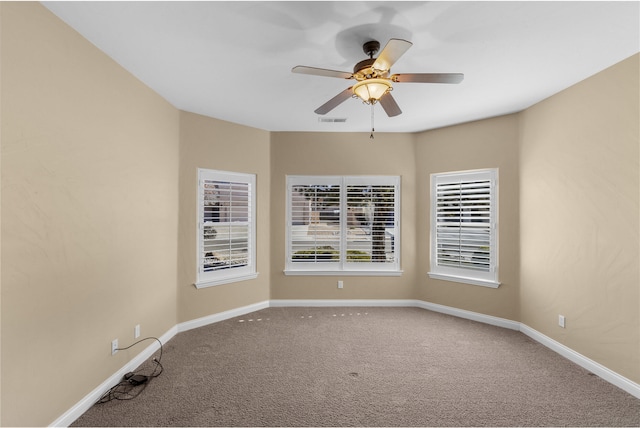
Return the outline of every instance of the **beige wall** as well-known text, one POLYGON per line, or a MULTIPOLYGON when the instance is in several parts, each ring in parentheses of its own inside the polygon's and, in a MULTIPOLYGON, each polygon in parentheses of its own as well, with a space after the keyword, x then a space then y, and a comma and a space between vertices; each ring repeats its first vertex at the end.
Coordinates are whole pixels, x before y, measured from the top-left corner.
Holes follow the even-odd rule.
POLYGON ((372 141, 366 133, 306 133, 284 132, 272 134, 271 157, 272 163, 271 204, 272 231, 271 260, 271 299, 414 299, 415 276, 415 205, 416 191, 413 135, 377 133, 372 141), (405 272, 399 277, 349 276, 285 276, 283 272, 285 265, 285 235, 286 175, 401 175, 401 267, 405 272), (337 280, 344 280, 344 289, 337 289, 337 280))
POLYGON ((180 202, 178 280, 178 317, 180 322, 192 320, 228 310, 269 300, 270 254, 270 136, 268 132, 194 114, 182 112, 180 131, 180 202), (196 272, 197 168, 203 168, 244 173, 256 174, 257 200, 256 212, 257 278, 252 280, 221 285, 200 289, 195 289, 196 272))
POLYGON ((518 266, 519 262, 518 213, 518 115, 509 115, 501 117, 444 128, 419 134, 416 141, 417 203, 417 252, 419 261, 417 275, 418 290, 417 299, 517 321, 519 317, 519 289, 518 266), (496 289, 428 278, 430 254, 430 174, 454 171, 460 171, 498 167, 499 265, 499 278, 501 285, 496 289))
POLYGON ((160 336, 176 325, 176 289, 179 115, 177 110, 111 60, 39 4, 1 2, 1 42, 2 236, 2 365, 2 426, 41 426, 50 424, 146 347, 110 355, 110 340, 118 338, 121 347, 134 342, 134 325, 141 324, 142 336, 160 336))
POLYGON ((640 384, 640 337, 639 214, 639 56, 636 55, 532 107, 521 114, 520 160, 521 238, 521 286, 522 320, 527 325, 640 384), (566 315, 566 329, 558 327, 558 314, 566 315))

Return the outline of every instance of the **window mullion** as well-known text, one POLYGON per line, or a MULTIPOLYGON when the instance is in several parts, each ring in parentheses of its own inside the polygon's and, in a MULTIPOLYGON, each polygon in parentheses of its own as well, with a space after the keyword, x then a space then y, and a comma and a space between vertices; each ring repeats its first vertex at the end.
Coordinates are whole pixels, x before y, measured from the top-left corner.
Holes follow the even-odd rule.
POLYGON ((457 189, 458 193, 457 204, 458 202, 458 221, 457 238, 456 236, 458 247, 458 252, 456 257, 457 259, 457 264, 459 268, 462 262, 462 228, 463 227, 462 222, 463 215, 462 192, 462 182, 460 182, 457 189))
POLYGON ((347 237, 348 229, 347 194, 347 186, 346 181, 343 176, 340 181, 340 242, 340 264, 342 270, 347 259, 347 237))

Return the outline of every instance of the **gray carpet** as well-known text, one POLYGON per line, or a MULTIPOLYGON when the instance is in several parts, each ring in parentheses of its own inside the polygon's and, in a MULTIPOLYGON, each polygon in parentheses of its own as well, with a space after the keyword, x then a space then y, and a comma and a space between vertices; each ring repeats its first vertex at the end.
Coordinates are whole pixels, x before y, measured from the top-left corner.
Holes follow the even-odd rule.
MULTIPOLYGON (((162 375, 153 379, 138 397, 129 401, 116 401, 95 405, 75 422, 72 426, 640 426, 640 400, 610 384, 520 333, 417 308, 270 308, 176 335, 164 348, 162 375)), ((139 370, 151 372, 151 362, 146 362, 139 370)))

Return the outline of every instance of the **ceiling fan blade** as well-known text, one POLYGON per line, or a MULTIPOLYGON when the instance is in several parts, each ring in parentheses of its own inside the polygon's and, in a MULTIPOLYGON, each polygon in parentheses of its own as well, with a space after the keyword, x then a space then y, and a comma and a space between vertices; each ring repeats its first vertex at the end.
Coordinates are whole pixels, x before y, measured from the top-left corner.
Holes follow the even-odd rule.
POLYGON ((352 97, 353 93, 352 92, 352 87, 349 87, 337 95, 315 110, 314 112, 320 115, 323 115, 334 109, 336 107, 343 102, 352 97))
POLYGON ((293 74, 294 73, 322 76, 327 77, 334 77, 338 78, 349 79, 353 78, 353 74, 348 72, 338 71, 320 68, 311 67, 305 66, 297 66, 292 69, 293 74))
POLYGON ((373 65, 374 69, 388 71, 395 62, 412 46, 411 42, 401 39, 390 39, 378 56, 373 65))
POLYGON ((395 100, 392 96, 390 92, 388 92, 381 97, 379 101, 384 110, 389 117, 393 117, 401 114, 402 112, 395 100))
POLYGON ((461 82, 464 78, 464 74, 460 73, 408 73, 404 74, 395 74, 390 77, 393 82, 402 82, 425 83, 443 83, 456 84, 461 82))

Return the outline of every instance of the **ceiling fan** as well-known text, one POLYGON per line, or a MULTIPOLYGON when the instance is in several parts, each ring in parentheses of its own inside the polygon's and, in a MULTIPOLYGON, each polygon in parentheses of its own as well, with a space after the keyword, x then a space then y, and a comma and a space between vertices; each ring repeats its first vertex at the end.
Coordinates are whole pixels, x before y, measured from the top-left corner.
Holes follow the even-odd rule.
POLYGON ((355 65, 353 73, 305 66, 296 66, 291 71, 295 73, 356 80, 357 82, 334 97, 318 108, 314 112, 320 115, 324 115, 351 97, 360 98, 364 103, 372 105, 379 102, 389 118, 403 113, 390 92, 393 88, 392 84, 409 82, 416 83, 446 83, 453 84, 460 83, 465 76, 461 73, 406 73, 390 75, 391 66, 412 46, 411 42, 401 39, 390 39, 378 56, 374 59, 374 55, 380 50, 380 42, 373 40, 364 43, 363 50, 369 58, 359 62, 355 65))

